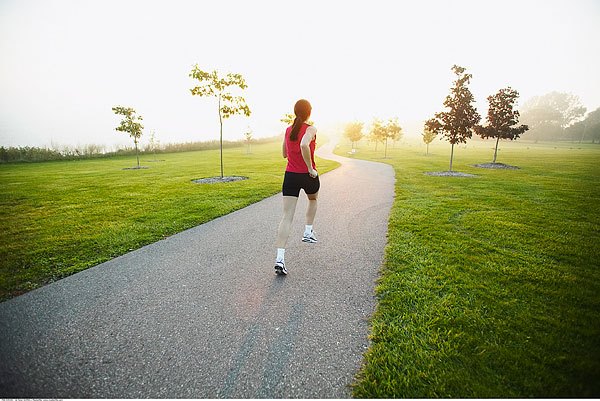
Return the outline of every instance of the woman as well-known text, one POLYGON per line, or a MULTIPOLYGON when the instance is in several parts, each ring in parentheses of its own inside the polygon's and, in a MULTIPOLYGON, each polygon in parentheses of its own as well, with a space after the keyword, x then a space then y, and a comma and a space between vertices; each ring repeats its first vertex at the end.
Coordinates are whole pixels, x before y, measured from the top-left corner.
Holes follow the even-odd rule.
POLYGON ((285 248, 290 231, 300 191, 304 190, 308 198, 308 205, 306 215, 306 223, 304 235, 302 241, 309 243, 317 243, 313 230, 313 224, 317 209, 317 200, 320 183, 314 160, 314 154, 317 129, 307 123, 313 109, 307 100, 301 99, 294 106, 295 119, 292 126, 287 127, 282 147, 283 157, 288 159, 283 184, 283 215, 278 230, 276 242, 277 252, 275 271, 277 275, 287 275, 287 270, 285 266, 285 248))

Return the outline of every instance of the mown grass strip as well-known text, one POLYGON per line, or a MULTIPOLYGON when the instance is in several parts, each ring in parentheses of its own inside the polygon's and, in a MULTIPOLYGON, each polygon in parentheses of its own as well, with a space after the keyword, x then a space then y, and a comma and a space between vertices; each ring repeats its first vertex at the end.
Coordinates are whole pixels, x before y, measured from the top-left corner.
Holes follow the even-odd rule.
MULTIPOLYGON (((2 227, 0 238, 0 299, 6 299, 33 289, 181 231, 244 207, 280 191, 286 161, 281 156, 281 142, 253 145, 251 154, 246 154, 246 148, 225 149, 225 175, 238 175, 250 177, 244 181, 203 185, 193 184, 193 179, 220 175, 219 151, 215 150, 158 155, 156 163, 153 156, 143 156, 140 163, 149 169, 123 170, 135 166, 135 157, 118 157, 103 159, 0 165, 0 220, 2 227)), ((319 171, 323 173, 336 167, 337 163, 318 159, 319 171)))
MULTIPOLYGON (((371 323, 371 346, 354 388, 354 396, 364 398, 433 398, 596 397, 600 395, 600 239, 600 147, 587 145, 514 143, 501 145, 500 162, 518 166, 520 170, 491 170, 475 168, 474 164, 488 162, 492 154, 489 142, 477 142, 460 148, 455 156, 455 170, 478 175, 474 178, 426 176, 423 172, 447 170, 449 152, 443 144, 432 147, 433 154, 425 156, 424 148, 404 144, 388 151, 389 159, 365 144, 359 147, 356 157, 392 164, 396 173, 396 198, 391 212, 385 262, 376 290, 378 306, 371 323)), ((347 145, 337 151, 344 156, 349 149, 347 145)))

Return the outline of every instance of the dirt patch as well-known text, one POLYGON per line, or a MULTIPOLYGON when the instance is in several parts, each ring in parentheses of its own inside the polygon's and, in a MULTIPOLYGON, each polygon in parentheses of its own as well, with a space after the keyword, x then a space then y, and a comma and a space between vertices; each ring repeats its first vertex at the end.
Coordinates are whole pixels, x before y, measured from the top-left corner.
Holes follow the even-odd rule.
POLYGON ((519 167, 515 166, 513 166, 501 163, 486 163, 482 164, 478 164, 474 165, 474 167, 492 169, 520 169, 519 167))
POLYGON ((226 176, 224 177, 211 177, 199 179, 192 180, 192 182, 199 184, 207 184, 222 183, 238 181, 250 179, 248 177, 240 176, 226 176))
POLYGON ((124 168, 121 170, 133 170, 148 169, 148 167, 144 166, 139 166, 141 167, 136 167, 124 168))
POLYGON ((452 171, 443 171, 441 172, 426 172, 424 173, 425 175, 436 176, 460 177, 477 177, 476 175, 472 174, 458 172, 452 171))

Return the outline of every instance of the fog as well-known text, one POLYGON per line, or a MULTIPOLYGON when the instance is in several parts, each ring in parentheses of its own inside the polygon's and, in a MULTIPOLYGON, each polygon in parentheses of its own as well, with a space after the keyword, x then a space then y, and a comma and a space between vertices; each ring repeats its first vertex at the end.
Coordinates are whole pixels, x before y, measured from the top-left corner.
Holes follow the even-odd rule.
POLYGON ((575 93, 590 112, 600 106, 600 53, 596 50, 600 33, 600 2, 594 1, 360 1, 152 1, 0 0, 0 146, 103 145, 130 144, 128 135, 114 130, 119 120, 110 109, 117 105, 132 107, 144 118, 144 142, 153 129, 160 143, 169 143, 218 139, 219 126, 216 99, 193 97, 189 90, 195 83, 188 75, 196 62, 202 69, 243 74, 249 87, 242 93, 253 112, 250 118, 236 116, 224 122, 224 139, 239 140, 249 128, 255 137, 278 135, 284 127, 280 120, 298 98, 308 98, 314 106, 312 119, 321 131, 333 130, 343 121, 398 117, 408 136, 417 134, 422 122, 440 110, 454 78, 450 69, 454 63, 466 67, 473 76, 471 87, 481 114, 485 115, 486 97, 509 85, 520 92, 520 104, 530 97, 556 91, 575 93))

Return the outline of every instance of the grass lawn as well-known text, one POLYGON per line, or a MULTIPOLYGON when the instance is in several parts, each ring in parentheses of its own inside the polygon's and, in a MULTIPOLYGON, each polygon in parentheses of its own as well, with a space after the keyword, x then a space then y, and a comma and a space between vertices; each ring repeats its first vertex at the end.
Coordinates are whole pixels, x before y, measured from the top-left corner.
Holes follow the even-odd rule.
MULTIPOLYGON (((473 142, 455 149, 454 170, 478 175, 474 178, 428 176, 423 173, 448 170, 450 145, 436 139, 426 157, 424 145, 396 145, 384 160, 382 145, 376 153, 373 147, 361 143, 355 157, 388 163, 394 167, 396 175, 396 198, 391 212, 385 262, 376 290, 378 306, 371 323, 371 345, 354 387, 354 396, 364 398, 417 398, 600 397, 600 158, 600 145, 501 143, 497 162, 518 166, 520 170, 495 170, 476 168, 471 165, 492 161, 493 142, 473 142)), ((347 155, 349 144, 338 148, 339 155, 347 155)))
MULTIPOLYGON (((136 165, 135 156, 88 160, 0 165, 0 220, 2 227, 0 238, 0 300, 4 300, 87 268, 168 236, 244 207, 280 191, 286 161, 281 156, 281 143, 252 145, 252 153, 247 155, 244 147, 224 150, 225 175, 244 175, 251 179, 236 182, 198 185, 191 180, 220 175, 219 150, 156 155, 156 163, 152 155, 141 156, 141 164, 149 169, 123 170, 136 165)), ((336 162, 317 160, 319 170, 323 173, 336 167, 336 162)))

